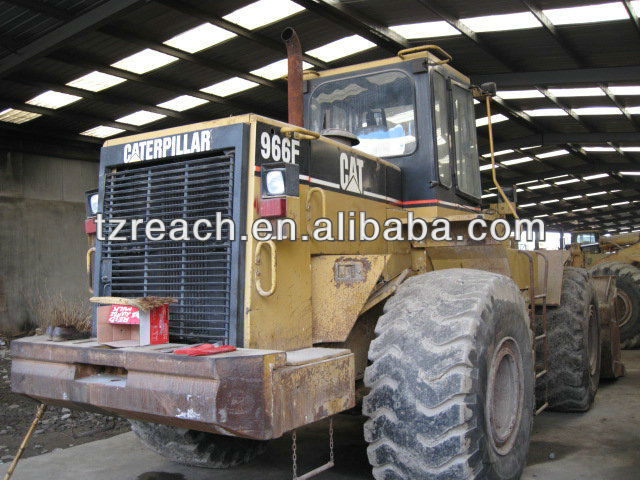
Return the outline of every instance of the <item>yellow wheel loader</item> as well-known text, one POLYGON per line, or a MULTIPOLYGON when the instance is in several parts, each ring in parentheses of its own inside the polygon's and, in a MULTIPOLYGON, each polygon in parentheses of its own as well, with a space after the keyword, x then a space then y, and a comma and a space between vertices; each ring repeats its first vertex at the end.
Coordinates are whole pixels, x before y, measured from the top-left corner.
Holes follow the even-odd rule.
POLYGON ((635 232, 604 236, 596 229, 586 231, 576 231, 571 234, 572 241, 570 249, 571 257, 570 264, 589 268, 593 275, 612 275, 616 277, 617 292, 615 302, 615 314, 619 329, 622 348, 635 348, 640 347, 640 234, 635 232))
POLYGON ((289 49, 289 123, 250 114, 109 140, 101 150, 97 211, 104 219, 104 238, 96 240, 92 266, 95 295, 118 297, 172 297, 178 301, 170 306, 170 344, 111 348, 92 339, 56 343, 39 336, 13 341, 12 390, 47 403, 104 411, 131 419, 133 429, 147 446, 180 463, 221 468, 247 462, 264 450, 265 442, 359 405, 368 419, 363 429, 375 479, 517 479, 524 468, 534 416, 549 407, 561 411, 585 411, 592 405, 600 377, 600 306, 597 291, 585 269, 563 267, 562 252, 525 252, 511 249, 504 232, 516 218, 515 204, 500 187, 501 203, 483 211, 474 109, 474 94, 490 107, 491 85, 476 87, 450 64, 450 56, 434 45, 401 51, 396 57, 325 71, 301 73, 301 49, 294 31, 282 33, 289 49), (161 235, 154 224, 152 241, 129 220, 197 223, 200 237, 222 230, 222 239, 161 235), (173 354, 178 347, 204 342, 237 346, 236 352, 194 357, 173 354), (412 223, 420 219, 435 233, 447 219, 451 232, 445 238, 411 237, 412 223), (469 225, 488 225, 497 219, 496 237, 469 238, 469 225), (267 238, 256 233, 280 225, 282 235, 267 238), (374 222, 394 228, 376 237, 374 222))

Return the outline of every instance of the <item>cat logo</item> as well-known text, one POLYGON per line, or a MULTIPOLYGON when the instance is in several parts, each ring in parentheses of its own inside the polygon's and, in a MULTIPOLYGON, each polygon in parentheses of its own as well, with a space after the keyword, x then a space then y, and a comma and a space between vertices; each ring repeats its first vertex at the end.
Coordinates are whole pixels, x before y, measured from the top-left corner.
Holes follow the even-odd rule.
POLYGON ((340 177, 340 186, 343 190, 359 194, 363 194, 363 169, 364 161, 361 159, 353 155, 349 156, 346 152, 342 152, 340 156, 340 166, 341 170, 340 177))

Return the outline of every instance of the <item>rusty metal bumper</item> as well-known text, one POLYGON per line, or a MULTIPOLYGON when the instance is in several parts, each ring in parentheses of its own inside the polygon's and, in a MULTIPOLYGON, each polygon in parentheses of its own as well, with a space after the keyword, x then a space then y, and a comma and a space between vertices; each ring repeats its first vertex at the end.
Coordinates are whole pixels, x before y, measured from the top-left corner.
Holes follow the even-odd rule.
POLYGON ((14 340, 11 345, 12 364, 11 381, 13 391, 47 403, 101 411, 126 417, 216 433, 265 440, 278 437, 290 430, 353 407, 355 403, 353 353, 344 349, 312 348, 290 352, 244 349, 214 356, 186 357, 170 353, 179 345, 162 345, 117 349, 106 348, 92 340, 78 340, 58 343, 48 341, 43 335, 14 340))

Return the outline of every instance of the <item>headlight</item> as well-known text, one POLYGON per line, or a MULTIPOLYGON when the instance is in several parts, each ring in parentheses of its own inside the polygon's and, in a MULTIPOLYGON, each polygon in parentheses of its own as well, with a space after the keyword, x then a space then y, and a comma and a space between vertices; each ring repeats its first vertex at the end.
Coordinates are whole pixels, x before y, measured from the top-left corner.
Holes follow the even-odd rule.
POLYGON ((271 196, 282 195, 285 193, 285 189, 284 172, 281 170, 272 170, 267 172, 266 177, 266 186, 267 194, 271 196))
POLYGON ((93 215, 97 214, 98 208, 98 193, 96 193, 90 196, 90 206, 91 212, 93 215))

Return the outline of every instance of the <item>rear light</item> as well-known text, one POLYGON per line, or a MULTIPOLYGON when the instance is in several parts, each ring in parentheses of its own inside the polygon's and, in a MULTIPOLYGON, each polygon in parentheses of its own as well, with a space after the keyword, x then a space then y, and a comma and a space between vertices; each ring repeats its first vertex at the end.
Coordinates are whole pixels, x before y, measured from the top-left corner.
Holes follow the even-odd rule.
POLYGON ((85 221, 85 233, 88 234, 95 234, 97 230, 96 225, 94 218, 87 218, 85 221))
POLYGON ((260 199, 258 207, 259 216, 265 218, 285 217, 287 212, 287 199, 281 197, 279 198, 274 198, 260 199))

